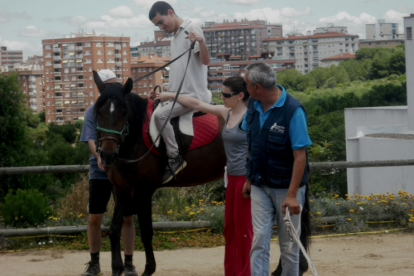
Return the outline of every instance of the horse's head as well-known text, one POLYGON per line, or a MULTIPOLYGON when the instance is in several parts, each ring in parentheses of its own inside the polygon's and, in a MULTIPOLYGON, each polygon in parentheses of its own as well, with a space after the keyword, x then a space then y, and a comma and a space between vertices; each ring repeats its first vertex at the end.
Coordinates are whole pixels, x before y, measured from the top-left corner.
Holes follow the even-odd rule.
POLYGON ((96 151, 100 154, 102 165, 112 165, 117 161, 119 154, 119 149, 129 131, 128 117, 128 105, 126 102, 134 84, 129 77, 124 85, 117 83, 104 84, 101 80, 98 74, 94 70, 94 80, 100 93, 100 96, 95 104, 94 111, 97 122, 97 130, 96 151))

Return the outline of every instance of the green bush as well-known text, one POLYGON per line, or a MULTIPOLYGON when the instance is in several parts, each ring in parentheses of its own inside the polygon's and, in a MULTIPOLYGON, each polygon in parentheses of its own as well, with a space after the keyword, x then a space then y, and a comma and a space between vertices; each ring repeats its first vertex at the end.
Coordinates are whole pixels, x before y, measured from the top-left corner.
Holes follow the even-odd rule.
POLYGON ((20 226, 20 227, 25 226, 36 225, 41 223, 47 219, 49 212, 51 215, 51 210, 49 206, 47 198, 41 193, 37 190, 24 190, 18 189, 14 195, 11 190, 4 198, 4 203, 0 204, 0 214, 3 218, 5 224, 13 227, 20 226))

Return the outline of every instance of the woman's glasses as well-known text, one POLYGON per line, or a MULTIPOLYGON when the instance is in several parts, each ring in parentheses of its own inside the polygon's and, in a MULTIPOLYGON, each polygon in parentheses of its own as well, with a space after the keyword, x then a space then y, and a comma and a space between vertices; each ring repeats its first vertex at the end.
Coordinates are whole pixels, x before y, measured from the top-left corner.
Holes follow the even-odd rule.
POLYGON ((227 93, 221 92, 223 97, 226 98, 230 98, 234 95, 237 95, 239 93, 227 93))

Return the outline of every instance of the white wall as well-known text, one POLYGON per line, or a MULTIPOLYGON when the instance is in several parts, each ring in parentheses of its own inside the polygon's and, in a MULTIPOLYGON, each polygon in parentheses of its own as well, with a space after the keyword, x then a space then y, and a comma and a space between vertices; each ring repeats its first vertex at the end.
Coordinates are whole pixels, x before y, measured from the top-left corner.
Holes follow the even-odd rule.
MULTIPOLYGON (((346 152, 347 157, 347 161, 362 161, 414 159, 414 140, 364 137, 364 135, 379 133, 393 133, 408 134, 408 116, 407 107, 402 106, 400 107, 385 107, 365 108, 345 109, 346 152)), ((387 167, 347 169, 348 190, 348 194, 362 194, 367 195, 374 193, 398 192, 398 190, 408 191, 409 193, 414 194, 414 166, 403 166, 401 167, 387 167)))
MULTIPOLYGON (((412 40, 405 39, 405 47, 406 65, 407 87, 407 103, 409 107, 409 132, 414 134, 414 38, 410 39, 412 40)), ((413 33, 414 35, 414 16, 410 17, 404 19, 404 30, 406 33, 407 27, 411 27, 413 33)))

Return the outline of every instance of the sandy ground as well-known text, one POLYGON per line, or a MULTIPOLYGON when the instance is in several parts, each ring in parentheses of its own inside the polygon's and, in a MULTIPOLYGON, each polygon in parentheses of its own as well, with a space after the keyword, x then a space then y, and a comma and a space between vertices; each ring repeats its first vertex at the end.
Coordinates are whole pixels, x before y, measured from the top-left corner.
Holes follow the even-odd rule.
MULTIPOLYGON (((312 239, 311 258, 321 276, 344 275, 350 276, 355 275, 374 276, 414 275, 414 234, 393 234, 367 235, 340 237, 312 239)), ((85 263, 89 261, 89 253, 84 251, 34 251, 0 254, 0 276, 17 275, 58 275, 62 276, 71 275, 80 275, 85 267, 85 263)), ((162 276, 180 275, 199 276, 215 276, 224 275, 223 270, 224 247, 203 249, 186 249, 154 252, 157 262, 157 272, 153 275, 162 276)), ((105 276, 110 274, 110 252, 101 253, 101 268, 105 276)), ((279 250, 277 242, 271 242, 271 271, 276 267, 279 256, 279 250)), ((134 262, 140 275, 143 271, 145 261, 143 252, 134 252, 134 262)), ((309 271, 306 275, 312 275, 309 271)))

